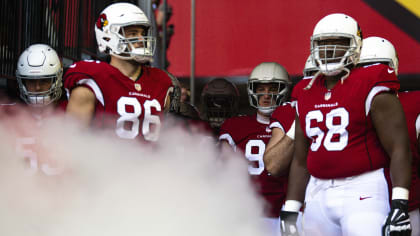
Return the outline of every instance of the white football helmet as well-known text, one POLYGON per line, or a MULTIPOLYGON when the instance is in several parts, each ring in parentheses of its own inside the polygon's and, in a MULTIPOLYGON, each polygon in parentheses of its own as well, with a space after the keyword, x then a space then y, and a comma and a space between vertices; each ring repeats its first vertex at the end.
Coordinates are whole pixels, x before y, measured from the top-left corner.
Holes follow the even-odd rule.
POLYGON ((20 92, 20 96, 27 104, 35 106, 45 106, 57 100, 61 97, 62 89, 62 79, 63 71, 61 62, 55 50, 49 46, 44 44, 34 44, 27 48, 21 55, 18 60, 16 75, 20 92), (50 86, 48 90, 42 91, 29 91, 26 84, 28 80, 39 80, 46 81, 50 80, 50 86))
POLYGON ((359 64, 369 64, 381 62, 386 63, 395 70, 395 74, 398 75, 398 70, 399 62, 397 54, 395 48, 391 42, 383 38, 379 37, 369 37, 363 40, 363 45, 360 56, 359 64))
POLYGON ((98 45, 100 52, 105 52, 125 60, 134 60, 141 63, 150 62, 154 54, 156 41, 154 36, 152 36, 152 26, 148 18, 140 8, 130 3, 113 3, 102 11, 95 25, 95 32, 98 45), (133 25, 140 25, 145 31, 145 35, 141 38, 136 37, 132 38, 128 38, 125 36, 124 27, 133 25), (143 47, 135 47, 135 43, 141 43, 143 47))
POLYGON ((313 60, 311 56, 312 55, 309 55, 306 61, 305 66, 303 70, 303 76, 306 77, 310 77, 314 75, 318 70, 317 66, 315 65, 313 60))
POLYGON ((333 76, 338 74, 345 70, 345 67, 352 64, 356 65, 358 61, 362 44, 362 34, 357 22, 351 17, 347 15, 339 13, 335 13, 326 16, 319 21, 315 27, 311 39, 311 52, 314 62, 322 73, 328 76, 333 76), (322 41, 332 39, 349 39, 349 45, 325 45, 322 41))
POLYGON ((263 62, 254 68, 249 77, 248 82, 248 91, 249 101, 251 106, 256 108, 264 114, 270 114, 282 103, 287 100, 290 90, 291 82, 288 74, 285 68, 281 65, 275 62, 263 62), (275 83, 279 86, 276 93, 257 93, 256 90, 258 83, 275 83), (264 95, 268 95, 272 97, 273 105, 268 107, 266 106, 261 106, 259 103, 259 98, 264 95))

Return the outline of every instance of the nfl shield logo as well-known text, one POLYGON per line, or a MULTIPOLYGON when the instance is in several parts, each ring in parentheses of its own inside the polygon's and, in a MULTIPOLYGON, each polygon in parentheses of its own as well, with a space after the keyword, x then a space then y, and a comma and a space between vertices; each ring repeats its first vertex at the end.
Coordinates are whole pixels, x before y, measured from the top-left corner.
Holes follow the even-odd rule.
POLYGON ((140 84, 136 83, 135 82, 134 86, 137 91, 141 91, 141 89, 142 89, 140 84))
POLYGON ((331 97, 331 91, 327 91, 329 92, 326 92, 324 98, 325 100, 329 100, 331 97))

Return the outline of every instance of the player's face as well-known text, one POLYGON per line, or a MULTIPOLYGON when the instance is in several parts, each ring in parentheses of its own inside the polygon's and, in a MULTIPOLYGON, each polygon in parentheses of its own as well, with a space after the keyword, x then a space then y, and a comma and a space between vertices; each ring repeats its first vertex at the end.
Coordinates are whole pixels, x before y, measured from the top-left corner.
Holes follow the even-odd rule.
POLYGON ((318 46, 321 46, 322 48, 319 52, 319 53, 321 60, 324 58, 336 58, 336 59, 325 61, 322 62, 325 63, 333 63, 340 62, 342 56, 343 57, 347 51, 350 44, 350 39, 346 38, 328 38, 330 39, 326 39, 320 40, 318 42, 318 46))
POLYGON ((137 25, 130 25, 132 26, 128 26, 124 27, 124 35, 132 44, 135 48, 140 48, 144 47, 144 42, 143 44, 144 37, 146 33, 145 29, 141 26, 137 25))
POLYGON ((278 84, 274 83, 258 83, 255 90, 258 95, 258 101, 260 106, 265 107, 269 107, 275 104, 274 98, 274 94, 277 94, 278 92, 278 84))
POLYGON ((52 80, 47 78, 45 79, 28 79, 24 80, 25 85, 27 90, 30 92, 43 92, 47 91, 51 88, 52 82, 52 80))

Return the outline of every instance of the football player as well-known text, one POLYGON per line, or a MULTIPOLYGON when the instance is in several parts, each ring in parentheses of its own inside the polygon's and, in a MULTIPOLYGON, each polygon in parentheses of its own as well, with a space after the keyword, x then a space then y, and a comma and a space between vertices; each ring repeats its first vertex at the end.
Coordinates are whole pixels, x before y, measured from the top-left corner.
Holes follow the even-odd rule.
POLYGON ((1 122, 4 127, 11 130, 9 136, 15 136, 15 143, 18 154, 23 156, 27 165, 29 170, 34 173, 42 173, 48 175, 53 175, 57 174, 59 170, 55 167, 51 167, 52 162, 44 151, 47 147, 43 146, 37 137, 38 131, 46 125, 44 120, 52 115, 58 114, 63 111, 67 101, 63 95, 62 80, 63 69, 61 61, 55 50, 48 45, 42 44, 33 44, 23 51, 18 60, 17 65, 16 76, 21 100, 28 106, 22 106, 18 105, 12 106, 1 106, 1 122))
POLYGON ((161 124, 162 113, 170 108, 169 94, 172 83, 168 75, 162 70, 147 66, 154 54, 155 46, 155 39, 151 34, 151 25, 149 20, 141 9, 135 5, 128 3, 114 3, 104 9, 101 13, 95 25, 95 32, 99 50, 110 55, 111 59, 109 64, 103 62, 90 60, 78 62, 70 66, 65 75, 64 85, 69 97, 69 101, 66 111, 79 119, 85 124, 104 129, 113 129, 119 138, 128 139, 137 139, 149 141, 157 141, 161 124))
POLYGON ((321 19, 315 26, 311 40, 311 51, 312 57, 319 70, 311 80, 302 80, 294 88, 292 96, 296 101, 296 109, 298 116, 295 122, 295 148, 290 170, 287 198, 282 214, 288 215, 282 222, 282 231, 287 235, 294 235, 289 229, 295 229, 295 219, 304 199, 303 230, 306 235, 391 235, 408 235, 411 231, 408 213, 408 201, 411 176, 410 172, 411 156, 406 124, 402 107, 396 95, 399 85, 394 69, 382 64, 373 65, 368 67, 355 68, 359 58, 362 44, 362 34, 357 22, 350 16, 343 14, 330 14, 321 19), (387 184, 384 174, 384 169, 389 163, 392 180, 392 205, 390 210, 387 184), (385 232, 381 232, 385 221, 385 232))
POLYGON ((239 107, 239 92, 236 86, 231 82, 223 78, 215 78, 206 84, 203 89, 201 95, 201 100, 203 111, 203 119, 207 121, 210 125, 216 135, 219 133, 220 127, 225 120, 226 119, 237 115, 239 107))
MULTIPOLYGON (((420 158, 416 133, 416 120, 420 120, 420 109, 418 105, 420 102, 420 91, 407 91, 398 93, 398 95, 404 111, 407 124, 410 141, 410 145, 413 156, 411 185, 410 189, 408 207, 410 218, 412 231, 412 235, 420 235, 420 218, 419 214, 420 200, 420 180, 418 174, 418 166, 420 163, 420 158)), ((398 75, 398 57, 395 48, 391 42, 386 39, 379 37, 369 37, 364 39, 359 62, 359 66, 368 66, 379 63, 384 63, 394 70, 396 75, 398 75)))
MULTIPOLYGON (((277 63, 273 62, 263 62, 254 68, 249 77, 248 84, 248 93, 250 105, 258 110, 255 115, 233 117, 225 120, 221 128, 219 138, 222 151, 225 150, 223 156, 229 155, 229 150, 237 151, 242 153, 249 163, 248 172, 259 193, 267 203, 265 211, 265 220, 268 224, 273 235, 279 235, 279 218, 280 208, 284 201, 287 181, 285 177, 276 178, 270 175, 265 168, 263 160, 263 155, 271 135, 271 129, 269 128, 270 116, 277 107, 282 106, 288 97, 291 83, 287 72, 284 67, 277 63)), ((294 120, 294 110, 289 115, 290 119, 285 119, 284 127, 290 127, 294 120)))
MULTIPOLYGON (((273 175, 277 176, 287 174, 293 154, 294 145, 293 141, 294 139, 295 125, 294 121, 295 117, 295 111, 293 102, 287 102, 275 110, 271 116, 270 123, 270 127, 272 130, 272 137, 271 137, 264 154, 264 163, 268 172, 273 175), (287 124, 292 124, 289 126, 284 126, 287 124)), ((303 71, 304 79, 311 79, 317 71, 316 67, 313 63, 311 56, 309 56, 305 64, 303 71)))
POLYGON ((66 99, 62 94, 63 87, 62 86, 62 76, 63 70, 61 61, 55 50, 48 45, 42 44, 34 44, 27 48, 19 57, 17 65, 16 76, 19 88, 20 97, 25 103, 31 107, 42 108, 58 105, 62 108, 64 108, 66 99))

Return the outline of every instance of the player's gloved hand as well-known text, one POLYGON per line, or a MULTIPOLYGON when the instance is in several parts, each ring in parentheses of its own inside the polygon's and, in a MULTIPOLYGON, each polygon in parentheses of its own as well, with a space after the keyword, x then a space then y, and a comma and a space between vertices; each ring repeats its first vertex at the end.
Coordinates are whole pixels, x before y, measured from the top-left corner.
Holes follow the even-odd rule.
POLYGON ((408 200, 394 199, 391 203, 391 209, 384 225, 382 228, 382 236, 411 236, 411 226, 408 211, 408 200))
POLYGON ((297 224, 298 212, 286 211, 281 211, 280 214, 280 225, 281 235, 284 236, 299 236, 297 228, 297 224))

